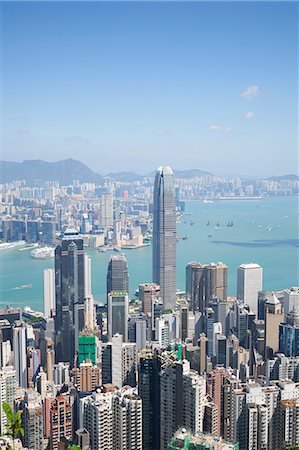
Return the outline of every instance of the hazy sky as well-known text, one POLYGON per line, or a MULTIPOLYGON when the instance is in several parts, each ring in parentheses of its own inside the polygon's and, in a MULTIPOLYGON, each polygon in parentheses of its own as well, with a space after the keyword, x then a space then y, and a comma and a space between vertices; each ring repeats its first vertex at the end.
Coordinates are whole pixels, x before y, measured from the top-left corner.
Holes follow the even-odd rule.
POLYGON ((297 100, 298 61, 297 57, 298 5, 286 2, 276 3, 158 2, 149 3, 27 2, 2 2, 2 72, 4 145, 2 159, 18 161, 41 158, 50 161, 71 157, 81 160, 100 173, 129 170, 145 173, 159 165, 166 164, 180 169, 197 168, 221 174, 261 175, 294 173, 298 171, 297 140, 298 123, 297 100))

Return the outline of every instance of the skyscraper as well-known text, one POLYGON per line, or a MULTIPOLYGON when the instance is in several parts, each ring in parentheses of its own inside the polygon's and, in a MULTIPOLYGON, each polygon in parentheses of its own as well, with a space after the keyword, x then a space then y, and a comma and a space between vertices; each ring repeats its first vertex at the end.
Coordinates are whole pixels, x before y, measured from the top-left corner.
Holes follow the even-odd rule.
POLYGON ((21 404, 20 408, 23 410, 22 415, 22 425, 24 429, 24 436, 22 437, 23 445, 27 448, 34 450, 39 450, 43 447, 44 443, 43 428, 43 411, 41 395, 33 389, 29 389, 31 390, 26 391, 24 400, 21 404))
POLYGON ((117 333, 122 335, 124 341, 128 341, 128 322, 129 302, 129 298, 127 292, 113 292, 113 291, 108 294, 108 338, 110 342, 112 338, 117 333))
POLYGON ((108 267, 107 278, 107 297, 110 292, 114 291, 119 291, 129 293, 129 280, 127 260, 124 254, 117 255, 111 256, 108 267))
POLYGON ((113 224, 113 195, 110 193, 105 193, 101 195, 100 202, 101 221, 101 225, 105 228, 110 228, 113 224))
POLYGON ((155 176, 154 193, 153 226, 153 282, 159 284, 161 295, 165 309, 174 309, 176 301, 176 216, 174 179, 171 167, 159 167, 155 176))
POLYGON ((17 378, 17 385, 20 387, 27 388, 28 383, 27 382, 27 368, 26 355, 27 351, 26 342, 26 326, 25 322, 21 321, 16 321, 13 331, 13 341, 14 361, 14 365, 16 372, 17 378))
POLYGON ((255 312, 257 311, 258 293, 260 291, 262 291, 262 280, 263 270, 261 266, 255 263, 250 263, 248 264, 243 264, 238 267, 237 274, 237 298, 245 303, 249 305, 251 311, 255 312))
POLYGON ((83 240, 79 235, 77 231, 72 229, 66 229, 60 245, 55 248, 55 275, 56 297, 56 315, 55 320, 56 342, 56 353, 58 361, 70 361, 73 366, 75 354, 78 349, 78 341, 79 333, 82 329, 84 325, 84 304, 85 286, 84 253, 83 240))
POLYGON ((12 410, 14 406, 14 402, 16 394, 16 371, 11 365, 6 367, 0 368, 0 435, 2 436, 6 430, 6 424, 8 423, 8 419, 3 409, 3 402, 7 403, 11 406, 12 410))
POLYGON ((60 442, 63 438, 71 439, 72 435, 72 407, 67 400, 65 396, 60 395, 56 397, 51 406, 50 413, 50 441, 51 449, 57 450, 60 442))
POLYGON ((46 318, 50 317, 51 315, 51 311, 55 309, 55 273, 54 269, 45 269, 43 272, 43 276, 44 298, 44 314, 46 318))

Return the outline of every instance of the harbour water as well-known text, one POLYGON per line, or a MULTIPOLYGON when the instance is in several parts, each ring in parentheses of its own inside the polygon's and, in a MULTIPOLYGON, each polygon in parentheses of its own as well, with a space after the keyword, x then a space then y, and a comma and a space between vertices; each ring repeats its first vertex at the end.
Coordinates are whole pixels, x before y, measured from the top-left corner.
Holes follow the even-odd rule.
MULTIPOLYGON (((182 219, 185 223, 177 224, 177 231, 180 238, 177 245, 177 288, 185 289, 185 265, 194 259, 203 263, 221 261, 229 265, 229 295, 236 295, 236 270, 239 264, 246 262, 257 262, 264 267, 264 290, 278 290, 299 284, 298 255, 299 244, 298 235, 298 199, 294 197, 279 197, 260 200, 220 201, 205 203, 198 201, 186 202, 186 214, 182 219), (227 227, 228 222, 233 222, 233 226, 227 227)), ((30 250, 24 251, 15 248, 0 251, 0 306, 10 305, 23 307, 27 305, 36 310, 42 310, 43 296, 43 269, 53 267, 55 260, 35 260, 30 257, 30 250)), ((130 280, 130 293, 132 298, 138 284, 151 281, 151 246, 138 249, 125 251, 128 261, 130 280)), ((110 253, 100 253, 94 249, 87 249, 92 259, 92 288, 95 299, 105 303, 106 289, 106 274, 110 253)))

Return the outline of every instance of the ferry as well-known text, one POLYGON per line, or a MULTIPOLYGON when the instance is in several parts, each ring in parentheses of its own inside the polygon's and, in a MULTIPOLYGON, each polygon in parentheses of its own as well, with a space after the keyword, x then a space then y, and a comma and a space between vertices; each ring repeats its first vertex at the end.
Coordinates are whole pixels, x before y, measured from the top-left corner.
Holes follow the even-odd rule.
POLYGON ((54 258, 55 253, 53 248, 46 246, 45 247, 41 247, 31 251, 31 256, 32 258, 42 260, 54 258))
POLYGON ((18 289, 26 289, 31 288, 34 286, 31 284, 23 284, 25 285, 21 285, 16 288, 18 289))

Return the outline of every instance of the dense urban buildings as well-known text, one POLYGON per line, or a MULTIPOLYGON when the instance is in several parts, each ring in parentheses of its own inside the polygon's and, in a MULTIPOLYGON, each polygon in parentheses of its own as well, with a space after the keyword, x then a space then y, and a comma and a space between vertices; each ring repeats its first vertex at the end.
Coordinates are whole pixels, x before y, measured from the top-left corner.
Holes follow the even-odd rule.
MULTIPOLYGON (((194 198, 199 187, 204 191, 205 182, 175 179, 169 167, 158 168, 154 183, 147 181, 134 184, 108 182, 102 186, 74 181, 72 186, 61 188, 57 184, 32 189, 21 184, 17 189, 24 199, 33 194, 36 202, 42 202, 41 194, 52 204, 55 233, 53 244, 35 241, 35 228, 40 219, 22 217, 2 220, 2 233, 7 241, 1 245, 18 245, 21 251, 29 249, 32 258, 54 258, 54 267, 43 270, 43 314, 28 308, 7 307, 0 310, 0 432, 5 433, 8 420, 2 405, 8 403, 14 412, 21 411, 24 436, 19 435, 19 447, 31 448, 68 449, 75 443, 85 450, 170 450, 183 449, 248 450, 280 450, 285 446, 299 446, 298 410, 299 386, 299 287, 282 286, 280 291, 263 291, 263 268, 255 263, 245 263, 236 268, 236 292, 228 292, 228 272, 233 269, 224 262, 206 262, 204 253, 187 264, 185 274, 186 291, 176 291, 176 245, 189 237, 176 235, 176 222, 184 221, 186 213, 183 199, 194 198), (153 280, 139 279, 134 297, 129 293, 129 275, 135 268, 130 265, 129 250, 152 244, 153 280), (104 256, 106 280, 105 302, 100 303, 92 288, 92 260, 96 251, 114 253, 104 256)), ((231 188, 235 193, 247 195, 254 190, 232 183, 231 188)), ((45 220, 45 214, 37 210, 41 220, 45 220)), ((226 226, 228 230, 233 226, 231 221, 226 226)), ((6 206, 11 214, 13 205, 6 206)), ((5 193, 6 202, 11 196, 5 193)))

